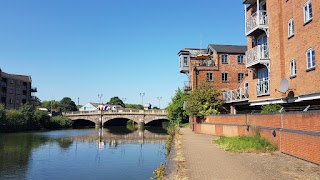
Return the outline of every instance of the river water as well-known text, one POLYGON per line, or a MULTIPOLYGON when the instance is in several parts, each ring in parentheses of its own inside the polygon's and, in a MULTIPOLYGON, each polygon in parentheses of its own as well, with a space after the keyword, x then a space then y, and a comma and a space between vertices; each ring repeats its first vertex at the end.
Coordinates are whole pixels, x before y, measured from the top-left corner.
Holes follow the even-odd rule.
POLYGON ((164 129, 160 128, 152 128, 141 130, 130 130, 124 127, 119 128, 87 129, 81 129, 63 130, 40 132, 16 133, 0 134, 0 180, 14 179, 43 180, 74 179, 78 180, 83 179, 108 179, 113 180, 118 179, 143 180, 147 180, 153 177, 153 171, 162 163, 166 161, 164 145, 167 135, 164 129))

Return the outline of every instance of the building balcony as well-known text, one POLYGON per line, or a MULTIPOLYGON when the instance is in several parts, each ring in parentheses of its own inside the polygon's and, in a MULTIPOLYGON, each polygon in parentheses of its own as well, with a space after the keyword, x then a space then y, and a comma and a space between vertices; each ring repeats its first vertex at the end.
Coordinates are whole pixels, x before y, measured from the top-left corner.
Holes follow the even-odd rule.
POLYGON ((257 90, 256 88, 257 92, 257 96, 271 95, 270 94, 270 80, 262 80, 264 81, 259 81, 256 86, 257 90))
POLYGON ((2 82, 0 83, 1 87, 7 87, 7 83, 6 82, 2 82))
POLYGON ((227 91, 223 93, 223 99, 225 103, 239 102, 243 101, 247 101, 249 97, 248 90, 248 88, 238 88, 238 89, 227 91))
POLYGON ((269 29, 268 28, 268 15, 267 11, 263 10, 259 10, 251 15, 251 16, 246 19, 246 36, 250 36, 251 35, 257 30, 269 29))
POLYGON ((216 66, 213 59, 208 59, 204 60, 198 60, 198 62, 194 65, 196 66, 198 70, 218 70, 218 66, 216 66))
POLYGON ((37 92, 37 88, 35 87, 31 87, 30 91, 33 92, 37 92))
POLYGON ((267 45, 259 45, 255 47, 254 47, 246 52, 246 68, 251 67, 257 64, 263 64, 268 63, 270 62, 269 51, 269 46, 267 45))
POLYGON ((192 90, 191 83, 190 81, 185 81, 184 84, 184 92, 187 93, 191 91, 192 90))

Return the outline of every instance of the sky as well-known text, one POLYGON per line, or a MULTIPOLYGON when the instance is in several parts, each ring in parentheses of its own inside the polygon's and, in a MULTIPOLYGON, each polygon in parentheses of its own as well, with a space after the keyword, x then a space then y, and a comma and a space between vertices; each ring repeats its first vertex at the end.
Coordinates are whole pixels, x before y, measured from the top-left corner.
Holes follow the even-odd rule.
POLYGON ((4 72, 15 74, 32 75, 32 85, 39 90, 35 95, 43 101, 48 100, 60 100, 64 97, 69 97, 77 104, 84 104, 88 102, 100 102, 98 94, 102 94, 101 102, 105 103, 109 101, 111 97, 117 96, 126 102, 134 104, 149 103, 155 106, 159 106, 159 98, 161 108, 166 107, 178 88, 183 88, 184 81, 188 80, 187 75, 179 73, 179 61, 178 52, 184 48, 206 48, 208 44, 225 44, 246 45, 246 39, 244 31, 244 7, 241 0, 230 0, 224 1, 208 0, 71 0, 0 0, 0 67, 4 72), (144 92, 144 96, 139 95, 144 92))

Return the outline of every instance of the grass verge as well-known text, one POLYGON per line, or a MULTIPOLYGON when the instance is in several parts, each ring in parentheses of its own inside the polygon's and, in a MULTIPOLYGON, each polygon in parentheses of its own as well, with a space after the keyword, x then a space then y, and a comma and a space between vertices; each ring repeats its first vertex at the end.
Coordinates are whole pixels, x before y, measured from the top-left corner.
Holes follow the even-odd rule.
POLYGON ((258 135, 254 136, 248 136, 228 137, 220 137, 219 139, 215 140, 214 141, 214 142, 222 147, 225 151, 238 152, 271 152, 277 150, 277 148, 276 144, 272 143, 271 143, 264 138, 258 135))

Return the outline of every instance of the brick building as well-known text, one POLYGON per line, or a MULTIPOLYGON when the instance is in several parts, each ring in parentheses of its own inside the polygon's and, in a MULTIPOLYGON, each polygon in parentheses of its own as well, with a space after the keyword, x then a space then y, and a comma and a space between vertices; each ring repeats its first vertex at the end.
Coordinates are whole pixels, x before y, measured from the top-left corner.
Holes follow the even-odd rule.
POLYGON ((248 69, 248 76, 244 78, 241 86, 247 85, 248 89, 248 97, 243 95, 238 88, 224 93, 224 101, 233 107, 243 109, 246 107, 258 107, 265 104, 276 103, 281 103, 285 108, 300 107, 317 107, 320 103, 320 87, 318 86, 320 73, 320 69, 316 68, 317 62, 317 52, 320 52, 320 34, 317 32, 320 28, 320 10, 320 2, 309 0, 301 0, 297 1, 291 0, 244 0, 246 15, 246 27, 245 31, 248 38, 248 49, 246 53, 246 65, 248 69))
POLYGON ((245 58, 246 46, 232 45, 223 45, 209 44, 207 49, 203 49, 187 48, 183 49, 178 53, 180 60, 180 73, 184 73, 188 75, 189 81, 185 83, 184 89, 186 93, 191 90, 196 88, 200 83, 204 81, 208 81, 213 83, 215 88, 222 91, 228 91, 239 87, 239 83, 243 81, 242 80, 247 74, 247 69, 244 62, 245 58))
POLYGON ((32 93, 37 92, 37 88, 34 88, 31 86, 32 82, 31 76, 19 75, 14 74, 10 74, 3 72, 0 68, 0 84, 1 92, 0 90, 1 99, 0 103, 4 105, 6 109, 18 109, 23 104, 28 103, 32 104, 33 100, 34 100, 34 96, 32 96, 32 93))

